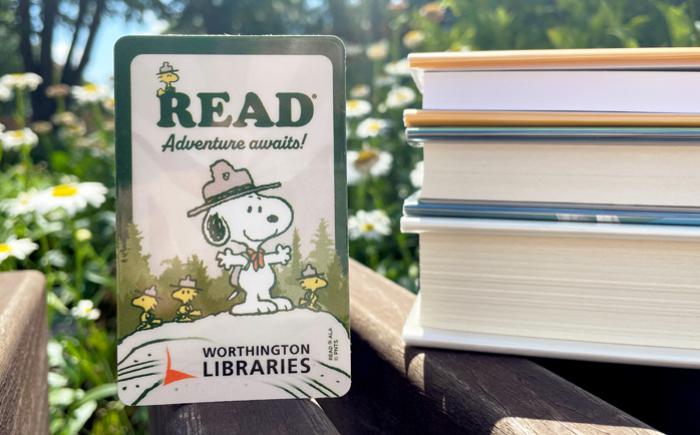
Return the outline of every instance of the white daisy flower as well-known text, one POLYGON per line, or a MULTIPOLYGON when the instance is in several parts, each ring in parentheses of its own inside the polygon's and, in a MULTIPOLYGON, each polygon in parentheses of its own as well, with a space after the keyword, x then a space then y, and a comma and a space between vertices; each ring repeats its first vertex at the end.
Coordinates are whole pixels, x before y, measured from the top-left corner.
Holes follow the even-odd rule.
POLYGON ((10 257, 14 257, 20 260, 24 260, 27 256, 37 249, 38 245, 28 238, 24 238, 20 239, 17 239, 5 241, 4 243, 0 243, 0 264, 6 259, 10 257))
POLYGON ((101 313, 99 309, 94 307, 94 303, 88 299, 83 299, 78 302, 77 305, 71 308, 71 314, 76 318, 80 318, 90 320, 97 320, 100 316, 101 313))
POLYGON ((102 103, 103 108, 107 111, 110 112, 114 112, 115 108, 115 101, 114 97, 107 97, 102 103))
POLYGON ((63 346, 58 342, 54 339, 49 339, 49 341, 47 344, 47 351, 48 361, 49 367, 65 366, 65 360, 63 354, 63 346))
POLYGON ((79 119, 73 112, 66 111, 64 112, 57 113, 52 116, 52 122, 57 125, 62 126, 73 125, 81 121, 79 119))
POLYGON ((345 47, 346 56, 350 57, 357 56, 363 53, 363 49, 362 45, 358 44, 347 44, 345 47))
POLYGON ((395 62, 391 62, 385 65, 384 69, 385 73, 391 76, 408 76, 411 74, 411 70, 409 66, 408 59, 404 58, 395 62))
POLYGON ((424 42, 426 37, 424 32, 417 30, 412 30, 403 35, 402 39, 403 43, 407 48, 411 49, 415 48, 424 42))
POLYGON ((43 80, 39 75, 30 72, 28 73, 16 73, 3 75, 0 79, 0 85, 13 89, 28 90, 32 91, 36 90, 43 80))
POLYGON ((375 137, 379 135, 385 131, 389 126, 389 122, 386 120, 375 118, 367 118, 360 122, 357 128, 356 133, 360 138, 364 138, 375 137))
POLYGON ((390 90, 387 95, 386 102, 387 107, 392 108, 401 108, 406 106, 410 104, 415 101, 416 95, 415 91, 411 87, 400 86, 399 87, 395 87, 390 90))
POLYGON ((11 100, 13 96, 13 92, 11 88, 8 86, 0 84, 0 102, 6 102, 11 100))
POLYGON ((387 57, 389 48, 388 42, 386 40, 382 40, 371 44, 367 46, 366 50, 366 54, 369 59, 374 60, 381 60, 387 57))
POLYGON ((63 209, 70 216, 85 209, 88 204, 98 208, 105 201, 107 189, 104 185, 98 182, 83 182, 81 183, 68 183, 57 185, 39 192, 36 198, 36 208, 38 212, 44 214, 57 209, 63 209))
POLYGON ((350 239, 355 240, 362 238, 370 240, 378 240, 391 233, 391 222, 387 214, 382 210, 375 210, 369 211, 359 210, 355 215, 350 217, 348 221, 348 232, 350 239))
POLYGON ((110 98, 110 94, 108 89, 105 86, 88 83, 82 86, 73 86, 71 89, 71 95, 79 104, 98 103, 110 98))
POLYGON ((350 185, 356 185, 366 176, 380 177, 386 175, 390 171, 393 160, 391 153, 370 148, 365 148, 360 151, 347 150, 347 183, 350 185))
POLYGON ((5 200, 0 203, 0 208, 10 216, 14 217, 30 213, 35 211, 35 200, 37 192, 35 190, 20 193, 16 198, 5 200))
POLYGON ((369 96, 370 94, 370 87, 366 84, 358 84, 354 86, 353 86, 350 91, 349 93, 351 98, 358 99, 365 98, 369 96))
POLYGON ((372 109, 371 105, 368 101, 359 99, 351 99, 346 101, 346 116, 349 118, 353 118, 362 117, 370 113, 372 109))
POLYGON ((45 255, 41 258, 41 264, 45 266, 48 265, 61 269, 64 268, 67 262, 67 258, 65 254, 59 249, 54 249, 47 251, 45 255))
POLYGON ((397 84, 397 79, 395 76, 385 75, 379 75, 375 77, 374 82, 375 86, 381 87, 390 86, 397 84))
POLYGON ((417 162, 414 168, 410 173, 410 179, 411 183, 414 187, 418 188, 422 187, 423 181, 424 169, 424 165, 423 161, 417 162))
POLYGON ((66 377, 55 372, 48 372, 48 386, 55 388, 65 387, 68 383, 68 379, 66 377))
POLYGON ((18 130, 10 130, 0 133, 0 140, 4 149, 8 150, 15 149, 24 145, 32 147, 38 143, 38 137, 30 128, 25 128, 18 130))

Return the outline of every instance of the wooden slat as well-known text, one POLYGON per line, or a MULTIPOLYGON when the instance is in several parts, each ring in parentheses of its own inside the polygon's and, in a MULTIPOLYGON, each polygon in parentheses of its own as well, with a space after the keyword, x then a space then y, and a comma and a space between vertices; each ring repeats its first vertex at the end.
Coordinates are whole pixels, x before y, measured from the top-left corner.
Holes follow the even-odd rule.
POLYGON ((470 433, 531 434, 587 433, 644 434, 659 433, 648 426, 527 359, 515 357, 431 349, 405 348, 401 335, 402 326, 415 298, 412 294, 356 262, 351 262, 350 273, 351 307, 351 325, 354 333, 353 354, 353 386, 349 394, 341 399, 318 401, 342 433, 398 433, 413 429, 437 429, 452 432, 451 427, 470 433), (374 362, 361 361, 372 351, 377 356, 374 362), (404 378, 404 386, 397 382, 397 378, 404 378))
POLYGON ((48 433, 48 391, 47 376, 48 366, 46 350, 48 335, 43 275, 36 271, 0 272, 0 362, 0 432, 11 434, 39 434, 48 433))
POLYGON ((281 400, 241 402, 224 402, 178 405, 154 406, 149 407, 150 419, 150 432, 155 435, 164 435, 265 434, 337 434, 338 432, 318 404, 310 400, 292 400, 281 400))

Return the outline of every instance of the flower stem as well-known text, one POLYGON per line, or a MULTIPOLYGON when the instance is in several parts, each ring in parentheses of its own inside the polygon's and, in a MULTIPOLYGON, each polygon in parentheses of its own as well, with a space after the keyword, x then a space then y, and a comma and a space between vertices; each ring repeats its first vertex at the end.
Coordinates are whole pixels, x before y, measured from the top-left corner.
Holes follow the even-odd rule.
POLYGON ((16 95, 15 104, 16 102, 15 120, 17 124, 18 129, 24 128, 26 124, 26 100, 25 102, 26 94, 23 89, 17 88, 16 91, 16 95))
POLYGON ((33 163, 31 156, 31 147, 26 144, 21 145, 21 152, 22 164, 24 169, 23 174, 23 184, 25 189, 29 188, 29 182, 31 170, 33 163))

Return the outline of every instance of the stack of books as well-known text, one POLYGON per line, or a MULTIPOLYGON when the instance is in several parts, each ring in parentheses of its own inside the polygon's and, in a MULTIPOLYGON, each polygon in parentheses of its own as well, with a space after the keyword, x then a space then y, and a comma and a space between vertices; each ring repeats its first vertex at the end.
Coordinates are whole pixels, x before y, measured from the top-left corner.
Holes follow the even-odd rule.
POLYGON ((700 49, 677 49, 623 49, 555 50, 418 54, 408 57, 415 79, 423 93, 423 110, 407 110, 404 117, 409 141, 424 148, 424 174, 423 189, 405 202, 401 230, 420 235, 420 295, 403 331, 407 344, 505 353, 700 368, 700 49))

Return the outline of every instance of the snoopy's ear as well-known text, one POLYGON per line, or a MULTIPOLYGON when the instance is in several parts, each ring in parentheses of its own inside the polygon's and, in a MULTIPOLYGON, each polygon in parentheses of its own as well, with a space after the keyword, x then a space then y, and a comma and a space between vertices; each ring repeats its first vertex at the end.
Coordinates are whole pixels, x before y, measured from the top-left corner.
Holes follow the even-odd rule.
POLYGON ((230 237, 230 231, 225 219, 216 212, 207 212, 202 223, 202 231, 207 242, 212 245, 217 246, 221 246, 227 243, 230 237))

